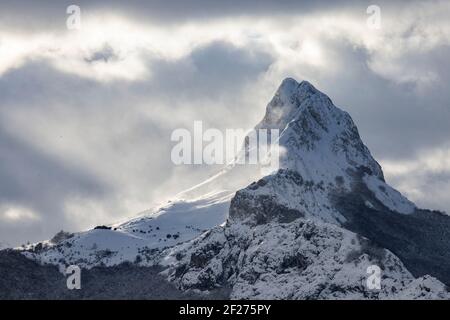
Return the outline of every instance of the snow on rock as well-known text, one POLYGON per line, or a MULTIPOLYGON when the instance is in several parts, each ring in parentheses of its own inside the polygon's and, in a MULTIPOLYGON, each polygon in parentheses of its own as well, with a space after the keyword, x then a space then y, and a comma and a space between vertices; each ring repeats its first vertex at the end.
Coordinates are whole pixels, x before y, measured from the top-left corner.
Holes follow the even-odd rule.
MULTIPOLYGON (((414 213, 415 205, 385 183, 382 170, 360 138, 358 131, 349 114, 334 106, 330 98, 306 81, 300 83, 288 77, 282 83, 267 107, 264 119, 254 128, 259 129, 279 129, 281 133, 278 143, 283 150, 280 160, 281 170, 263 178, 244 189, 238 191, 233 201, 245 204, 243 211, 258 213, 251 215, 252 219, 262 219, 273 210, 284 210, 286 215, 301 216, 341 225, 346 220, 334 209, 329 196, 338 192, 355 191, 355 175, 363 175, 368 188, 385 207, 400 213, 414 213)), ((230 219, 236 213, 231 206, 230 219)))
POLYGON ((379 299, 426 298, 442 299, 450 298, 445 286, 437 280, 427 276, 415 279, 394 254, 343 228, 346 219, 333 207, 330 196, 338 193, 365 192, 366 206, 374 206, 371 201, 376 201, 395 212, 409 214, 415 211, 415 205, 384 182, 382 170, 360 138, 356 127, 348 114, 334 106, 329 98, 307 82, 298 83, 292 79, 285 79, 267 108, 265 117, 255 128, 268 129, 277 128, 281 130, 279 142, 284 151, 280 163, 281 169, 237 191, 230 205, 229 217, 226 224, 215 228, 194 240, 167 250, 163 253, 161 263, 168 267, 167 276, 183 290, 194 290, 206 292, 223 287, 231 287, 231 297, 238 299, 379 299), (367 268, 372 265, 378 265, 382 270, 382 289, 373 291, 366 288, 367 268))
POLYGON ((180 289, 206 293, 219 288, 231 288, 231 299, 422 299, 449 299, 450 295, 441 282, 428 276, 415 279, 396 256, 389 251, 376 246, 368 240, 335 225, 302 219, 283 224, 274 222, 255 226, 250 226, 236 222, 217 227, 189 243, 168 250, 168 256, 162 261, 170 269, 165 273, 180 289), (366 284, 368 276, 367 268, 375 264, 381 268, 381 290, 370 290, 366 284))
POLYGON ((398 298, 406 300, 415 300, 419 299, 424 300, 447 299, 448 301, 450 295, 447 288, 438 280, 430 276, 427 275, 420 278, 415 279, 404 289, 399 293, 398 298), (443 292, 443 294, 439 294, 436 297, 436 292, 443 292))
POLYGON ((388 185, 383 181, 374 176, 366 175, 363 178, 363 179, 369 189, 374 193, 375 197, 387 207, 393 211, 400 213, 406 214, 410 214, 414 212, 416 208, 415 204, 410 201, 406 198, 399 192, 388 185))
POLYGON ((139 217, 119 225, 77 233, 71 237, 56 244, 49 242, 29 246, 24 254, 43 263, 65 265, 76 264, 81 267, 88 268, 100 265, 112 266, 125 261, 145 263, 154 254, 164 248, 172 246, 192 239, 209 229, 222 223, 226 218, 233 193, 227 192, 209 194, 201 198, 190 200, 180 200, 172 202, 158 208, 154 211, 144 213, 139 217))
MULTIPOLYGON (((323 181, 316 183, 314 181, 304 179, 298 172, 287 169, 280 169, 277 173, 267 176, 243 189, 238 191, 232 200, 229 215, 229 220, 239 219, 248 224, 255 225, 270 222, 268 221, 289 222, 298 218, 316 218, 322 221, 334 223, 338 224, 344 222, 345 218, 340 215, 332 206, 328 197, 328 190, 331 186, 325 185, 323 181)), ((331 187, 336 187, 332 183, 331 187)))
MULTIPOLYGON (((300 83, 290 78, 284 80, 267 107, 265 117, 254 129, 280 129, 278 142, 283 151, 280 158, 280 169, 263 177, 256 166, 229 164, 217 175, 181 194, 184 200, 176 200, 124 223, 74 234, 56 243, 48 241, 30 246, 23 251, 25 255, 38 261, 62 266, 74 264, 87 268, 99 265, 112 266, 128 260, 143 265, 159 264, 166 267, 165 275, 183 290, 209 291, 219 287, 231 287, 231 298, 283 299, 430 298, 450 298, 443 284, 431 277, 414 278, 394 254, 345 229, 346 220, 335 208, 330 198, 337 193, 363 193, 366 206, 375 208, 386 207, 395 213, 408 214, 415 212, 415 205, 385 183, 381 168, 362 141, 355 125, 348 114, 335 106, 329 98, 306 81, 300 83), (377 291, 368 290, 365 285, 367 266, 376 264, 382 268, 382 289, 377 291)), ((245 143, 238 157, 245 156, 248 151, 245 143)))
POLYGON ((280 160, 282 168, 286 168, 297 171, 306 179, 317 182, 334 183, 336 176, 346 177, 348 168, 366 167, 372 175, 384 180, 381 168, 371 155, 368 149, 361 140, 358 131, 349 114, 334 106, 330 98, 315 88, 307 80, 299 83, 289 78, 284 81, 267 107, 266 114, 261 122, 256 127, 257 129, 276 128, 280 130, 279 144, 284 151, 280 160))

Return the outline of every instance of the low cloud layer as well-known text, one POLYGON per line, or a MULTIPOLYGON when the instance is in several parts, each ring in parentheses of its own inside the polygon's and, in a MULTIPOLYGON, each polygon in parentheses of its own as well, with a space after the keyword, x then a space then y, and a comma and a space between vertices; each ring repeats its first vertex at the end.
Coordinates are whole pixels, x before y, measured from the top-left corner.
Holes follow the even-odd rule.
POLYGON ((49 238, 60 229, 75 231, 129 217, 204 179, 217 168, 198 166, 175 167, 170 160, 170 134, 176 128, 192 126, 194 120, 203 120, 207 126, 223 130, 227 128, 250 128, 262 118, 266 104, 283 78, 288 76, 307 80, 329 95, 335 104, 351 114, 358 126, 363 139, 385 168, 387 179, 420 206, 450 211, 450 204, 446 196, 450 191, 450 163, 445 159, 449 149, 450 97, 449 84, 450 6, 445 2, 381 3, 381 30, 367 27, 367 6, 350 2, 330 5, 325 0, 310 6, 297 1, 220 4, 200 1, 166 4, 161 1, 127 3, 127 8, 114 1, 106 5, 95 2, 80 2, 82 13, 82 30, 70 31, 65 28, 67 3, 7 1, 1 3, 0 63, 0 241, 12 245, 49 238))

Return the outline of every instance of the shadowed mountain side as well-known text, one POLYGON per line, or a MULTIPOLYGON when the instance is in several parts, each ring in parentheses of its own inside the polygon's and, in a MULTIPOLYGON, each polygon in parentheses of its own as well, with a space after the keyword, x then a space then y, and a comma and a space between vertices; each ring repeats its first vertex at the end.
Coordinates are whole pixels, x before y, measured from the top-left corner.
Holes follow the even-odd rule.
POLYGON ((81 276, 81 290, 68 290, 66 284, 66 277, 58 271, 58 267, 47 265, 40 265, 32 260, 26 258, 20 253, 10 250, 2 250, 0 256, 0 300, 11 299, 56 299, 60 300, 73 299, 151 299, 155 300, 162 299, 223 299, 227 298, 226 290, 213 293, 205 297, 187 293, 183 293, 159 275, 160 269, 153 267, 140 267, 127 263, 112 267, 96 267, 90 270, 82 269, 81 276))
POLYGON ((412 214, 406 215, 391 211, 379 201, 358 176, 355 180, 352 192, 344 193, 336 192, 332 197, 336 208, 347 220, 343 227, 370 239, 381 247, 388 249, 398 256, 413 275, 417 277, 428 274, 437 278, 446 284, 450 286, 450 217, 443 213, 436 211, 417 209, 412 214), (373 207, 366 205, 369 200, 373 207))
MULTIPOLYGON (((200 290, 209 298, 219 297, 237 299, 450 299, 447 286, 450 282, 450 253, 448 241, 450 233, 450 217, 440 213, 418 209, 416 205, 386 183, 381 167, 364 144, 350 115, 333 104, 331 99, 308 82, 287 78, 282 83, 267 106, 264 118, 254 129, 280 129, 280 134, 274 137, 280 148, 279 169, 261 178, 258 168, 231 164, 217 175, 188 190, 184 194, 127 222, 74 234, 60 241, 51 240, 27 246, 21 250, 25 256, 41 263, 32 265, 16 255, 6 255, 10 262, 2 264, 9 278, 1 280, 0 289, 12 288, 20 299, 38 290, 37 296, 47 298, 52 289, 55 297, 69 298, 189 298, 190 289, 200 290), (74 264, 90 270, 84 272, 81 291, 68 293, 62 276, 41 266, 46 264, 64 267, 74 264), (374 293, 366 284, 368 269, 375 264, 382 269, 382 287, 374 293), (169 285, 167 279, 177 287, 169 285)), ((242 158, 248 153, 244 145, 240 152, 242 158)))

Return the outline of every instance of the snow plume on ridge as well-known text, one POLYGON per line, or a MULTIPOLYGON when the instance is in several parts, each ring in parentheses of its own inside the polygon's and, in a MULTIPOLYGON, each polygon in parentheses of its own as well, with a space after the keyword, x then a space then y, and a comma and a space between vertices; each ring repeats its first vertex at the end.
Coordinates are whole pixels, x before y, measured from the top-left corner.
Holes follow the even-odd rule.
MULTIPOLYGON (((348 171, 363 168, 372 181, 369 185, 385 186, 382 170, 359 137, 358 131, 351 118, 347 113, 334 106, 330 98, 318 90, 307 81, 298 82, 290 77, 283 81, 266 108, 266 112, 261 122, 255 126, 255 130, 264 129, 279 129, 280 136, 277 142, 283 150, 279 157, 281 170, 263 178, 259 167, 254 165, 242 165, 231 163, 215 176, 180 194, 166 204, 148 211, 133 220, 116 225, 109 230, 93 230, 81 233, 68 240, 69 248, 51 247, 43 253, 31 254, 41 261, 47 263, 80 261, 84 266, 89 267, 102 263, 113 265, 122 261, 134 261, 135 257, 142 251, 160 250, 194 238, 210 228, 225 222, 230 204, 240 202, 247 208, 247 212, 260 212, 255 219, 261 219, 261 205, 268 206, 271 202, 293 211, 298 212, 297 216, 314 217, 322 221, 340 225, 347 220, 334 209, 328 195, 336 189, 351 189, 352 174, 348 171), (108 253, 105 257, 97 254, 100 249, 108 253)), ((382 200, 389 199, 388 207, 410 209, 401 195, 386 185, 382 200)), ((238 157, 244 157, 248 151, 244 143, 238 157)), ((230 210, 230 219, 239 214, 230 210)))
MULTIPOLYGON (((76 263, 88 268, 99 265, 111 266, 127 261, 146 266, 159 265, 165 268, 164 275, 184 291, 194 290, 206 294, 219 288, 229 288, 231 298, 317 299, 371 299, 426 298, 441 299, 450 297, 444 284, 423 272, 429 270, 441 274, 433 265, 432 252, 421 238, 414 239, 408 233, 423 221, 439 224, 443 230, 450 222, 436 213, 417 209, 415 205, 386 183, 381 168, 362 141, 349 114, 334 106, 330 98, 305 81, 299 82, 287 77, 282 83, 267 106, 265 115, 255 129, 280 129, 278 143, 283 150, 280 156, 280 169, 263 177, 258 167, 231 163, 215 176, 177 196, 173 201, 144 213, 140 216, 124 223, 76 234, 58 243, 46 242, 28 247, 24 254, 43 263, 57 264, 61 266, 76 263), (368 290, 364 283, 367 267, 377 264, 383 271, 383 288, 376 292, 368 290), (396 221, 392 227, 383 229, 373 235, 370 218, 396 221), (428 261, 409 250, 411 241, 429 253, 428 261), (379 242, 393 244, 398 254, 379 246, 379 242), (420 277, 412 274, 402 259, 412 266, 420 277), (397 249, 405 240, 407 244, 397 249), (419 259, 418 265, 410 264, 419 259)), ((437 253, 447 252, 445 243, 439 242, 439 236, 422 234, 435 242, 437 253)), ((248 151, 245 143, 238 156, 244 157, 248 151)), ((450 263, 448 255, 442 258, 444 263, 450 263)))

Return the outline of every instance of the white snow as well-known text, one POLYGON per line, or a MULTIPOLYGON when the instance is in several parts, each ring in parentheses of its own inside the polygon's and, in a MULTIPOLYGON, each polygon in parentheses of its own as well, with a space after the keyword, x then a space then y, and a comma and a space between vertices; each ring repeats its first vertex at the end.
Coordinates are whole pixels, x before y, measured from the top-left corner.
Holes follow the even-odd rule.
POLYGON ((231 287, 231 299, 423 299, 449 299, 450 295, 443 284, 434 278, 427 276, 415 279, 396 256, 386 249, 367 249, 374 244, 361 244, 369 240, 359 237, 355 234, 335 225, 309 220, 300 219, 288 224, 271 223, 250 228, 240 223, 232 223, 223 227, 217 227, 186 245, 176 247, 167 252, 171 257, 167 276, 181 289, 207 293, 221 286, 221 279, 226 275, 227 285, 231 287), (381 290, 372 290, 366 286, 368 266, 377 265, 382 267, 381 290), (201 261, 194 260, 193 256, 202 257, 201 261), (183 273, 174 273, 183 268, 183 273), (175 254, 182 259, 174 259, 175 254))
POLYGON ((59 245, 53 245, 39 254, 24 252, 28 256, 34 258, 42 263, 58 264, 62 265, 77 264, 82 267, 89 268, 102 264, 109 266, 126 261, 134 262, 139 254, 143 258, 151 254, 152 250, 160 250, 192 239, 209 229, 221 224, 226 218, 233 193, 229 192, 210 193, 203 197, 192 200, 177 200, 160 207, 153 212, 148 212, 137 218, 119 225, 113 225, 110 230, 97 229, 79 233, 59 245))
MULTIPOLYGON (((40 252, 24 251, 25 255, 41 262, 60 265, 76 264, 87 269, 102 264, 109 266, 140 258, 140 265, 159 264, 169 268, 164 272, 184 290, 204 286, 204 281, 210 280, 220 287, 220 278, 226 270, 230 272, 229 282, 233 285, 232 297, 239 299, 256 298, 260 299, 343 298, 419 298, 426 297, 441 298, 445 296, 442 283, 430 277, 414 279, 398 258, 383 248, 382 262, 389 270, 384 277, 385 288, 377 293, 367 292, 362 286, 367 266, 374 263, 378 258, 363 252, 359 237, 343 228, 344 217, 333 208, 328 195, 338 189, 344 192, 350 191, 357 171, 364 168, 363 181, 379 201, 393 211, 404 214, 413 213, 415 205, 381 180, 383 175, 380 167, 361 140, 356 127, 348 114, 333 105, 330 99, 307 82, 298 83, 292 79, 286 79, 267 107, 266 116, 254 129, 280 129, 279 143, 284 152, 280 160, 280 167, 301 177, 302 183, 282 174, 272 174, 264 178, 265 183, 256 187, 247 185, 262 178, 258 167, 229 164, 218 174, 178 195, 175 200, 124 223, 112 225, 110 230, 92 230, 79 233, 59 244, 43 243, 47 247, 40 252), (230 219, 225 225, 232 197, 238 189, 258 211, 258 197, 266 196, 277 204, 304 213, 304 218, 285 224, 271 222, 251 228, 242 221, 230 219), (308 261, 308 268, 300 271, 295 267, 280 268, 286 258, 291 258, 299 253, 308 261), (174 276, 174 270, 184 264, 189 267, 182 276, 174 276), (192 265, 192 253, 207 254, 192 265), (227 269, 230 260, 236 269, 227 269)), ((371 208, 377 207, 373 198, 364 204, 371 208)), ((244 148, 240 156, 246 153, 244 148)))
POLYGON ((374 194, 376 198, 380 201, 386 206, 393 211, 404 214, 410 214, 414 212, 416 208, 416 206, 399 192, 388 185, 384 182, 373 176, 365 175, 363 179, 367 186, 374 194))

